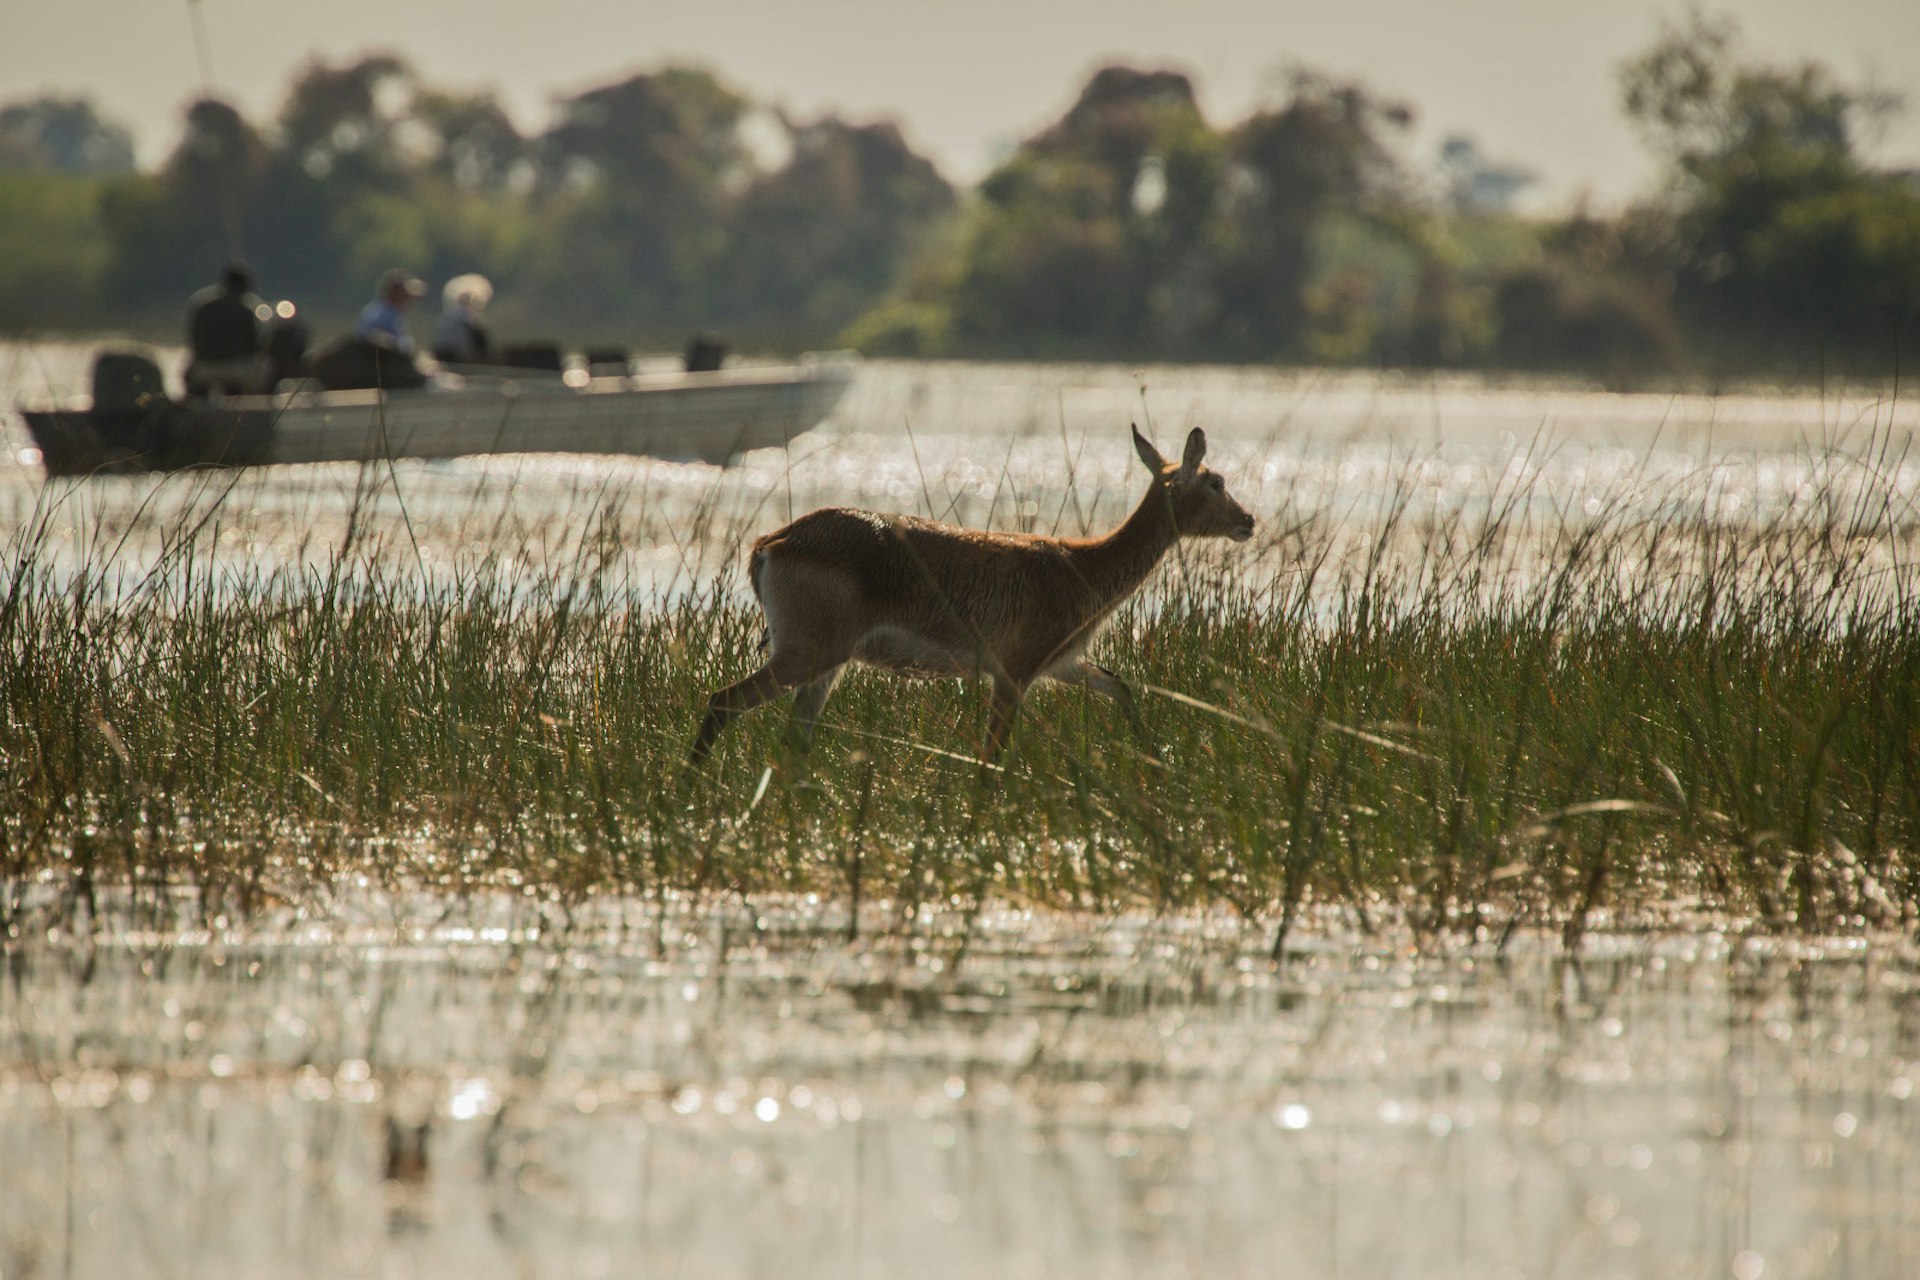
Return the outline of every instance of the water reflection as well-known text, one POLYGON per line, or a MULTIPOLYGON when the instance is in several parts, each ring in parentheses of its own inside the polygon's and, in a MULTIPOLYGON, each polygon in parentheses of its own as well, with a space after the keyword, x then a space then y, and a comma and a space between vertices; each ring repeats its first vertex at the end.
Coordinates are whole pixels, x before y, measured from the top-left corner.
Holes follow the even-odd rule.
MULTIPOLYGON (((1598 517, 1627 522, 1698 518, 1758 528, 1788 512, 1793 525, 1869 508, 1898 524, 1912 524, 1920 467, 1907 456, 1920 405, 1871 388, 1805 394, 1613 395, 1573 387, 1351 373, 1049 365, 1011 366, 881 362, 863 368, 834 418, 787 449, 755 452, 730 469, 638 459, 540 455, 395 464, 391 469, 328 465, 49 484, 17 457, 28 442, 16 415, 1 415, 0 536, 12 541, 44 522, 38 560, 66 571, 110 566, 108 589, 201 568, 179 553, 183 530, 196 530, 224 580, 240 586, 283 572, 282 590, 325 568, 352 531, 356 549, 431 584, 452 582, 490 553, 521 573, 607 556, 614 581, 657 595, 704 589, 739 561, 743 541, 818 505, 849 504, 990 526, 1068 533, 1103 530, 1122 516, 1140 489, 1126 424, 1137 420, 1171 450, 1191 425, 1210 432, 1210 461, 1275 534, 1309 523, 1350 527, 1361 540, 1389 508, 1405 507, 1409 527, 1500 510, 1519 528, 1554 530, 1598 517)), ((84 345, 0 345, 0 404, 84 387, 84 345)), ((1291 547, 1236 558, 1249 573, 1281 570, 1291 547)))
POLYGON ((331 923, 283 918, 228 936, 145 934, 100 947, 89 971, 67 947, 15 957, 0 1070, 0 1274, 415 1275, 1245 1275, 1912 1276, 1920 1265, 1920 1196, 1915 1127, 1920 1068, 1920 955, 1892 942, 1781 943, 1722 933, 1590 936, 1573 962, 1548 938, 1424 951, 1322 920, 1275 970, 1260 959, 1270 940, 1221 917, 1090 921, 1014 914, 898 922, 877 906, 852 945, 842 912, 812 903, 539 906, 504 899, 366 904, 331 923))

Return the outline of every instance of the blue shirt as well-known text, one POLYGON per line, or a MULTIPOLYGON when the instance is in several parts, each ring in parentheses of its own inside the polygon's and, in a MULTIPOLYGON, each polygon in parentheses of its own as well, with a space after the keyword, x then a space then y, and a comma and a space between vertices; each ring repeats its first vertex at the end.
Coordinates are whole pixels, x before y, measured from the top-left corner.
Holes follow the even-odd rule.
POLYGON ((414 343, 400 309, 382 297, 368 303, 357 316, 353 331, 356 336, 370 339, 381 345, 387 345, 404 354, 412 355, 414 343))

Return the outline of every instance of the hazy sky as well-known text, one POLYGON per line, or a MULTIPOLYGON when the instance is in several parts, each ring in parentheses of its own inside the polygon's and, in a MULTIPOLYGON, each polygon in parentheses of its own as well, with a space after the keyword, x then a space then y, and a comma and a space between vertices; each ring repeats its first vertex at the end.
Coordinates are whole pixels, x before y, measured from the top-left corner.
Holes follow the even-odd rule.
MULTIPOLYGON (((1605 204, 1635 193, 1651 181, 1651 163, 1619 112, 1614 69, 1648 44, 1679 3, 1534 0, 762 0, 198 0, 212 54, 212 88, 257 119, 275 110, 295 68, 315 56, 335 61, 378 48, 398 52, 435 85, 496 91, 524 126, 544 124, 551 99, 675 59, 705 64, 748 95, 808 116, 831 109, 856 120, 890 116, 954 180, 973 181, 1018 140, 1062 113, 1091 69, 1113 59, 1189 71, 1214 122, 1235 120, 1273 91, 1290 65, 1355 77, 1414 106, 1421 121, 1410 150, 1426 161, 1447 132, 1470 134, 1490 158, 1535 170, 1543 180, 1532 204, 1561 208, 1583 190, 1605 204)), ((85 93, 136 131, 143 161, 160 159, 176 140, 181 108, 202 89, 188 0, 0 0, 0 102, 48 91, 85 93)), ((1884 160, 1920 167, 1920 0, 1742 0, 1710 7, 1739 17, 1752 53, 1768 59, 1819 57, 1850 80, 1870 79, 1913 103, 1875 152, 1884 160)))

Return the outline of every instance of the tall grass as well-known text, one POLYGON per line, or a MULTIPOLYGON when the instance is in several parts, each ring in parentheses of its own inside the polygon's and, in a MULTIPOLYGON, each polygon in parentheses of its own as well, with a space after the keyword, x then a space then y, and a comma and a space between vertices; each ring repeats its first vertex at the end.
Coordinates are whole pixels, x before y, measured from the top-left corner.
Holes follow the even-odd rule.
MULTIPOLYGON (((1472 503, 1431 498, 1409 464, 1380 508, 1356 515, 1295 502, 1250 555, 1185 548, 1157 585, 1123 611, 1095 654, 1143 690, 1144 740, 1108 704, 1065 689, 1035 691, 1001 770, 974 764, 985 704, 977 688, 856 674, 842 684, 809 756, 792 751, 783 710, 746 717, 702 773, 681 764, 706 692, 757 665, 761 626, 731 569, 664 597, 632 577, 636 538, 613 501, 597 502, 567 555, 533 561, 484 540, 429 574, 410 558, 405 521, 370 534, 359 497, 321 555, 239 570, 219 550, 219 494, 154 530, 159 560, 136 579, 105 534, 76 556, 51 551, 52 499, 12 536, 0 585, 0 928, 14 940, 49 917, 84 922, 106 887, 170 913, 184 894, 210 917, 237 915, 356 876, 457 891, 491 885, 550 895, 792 891, 898 903, 1010 901, 1051 908, 1227 908, 1274 924, 1278 948, 1305 907, 1337 904, 1363 929, 1387 913, 1424 931, 1558 929, 1572 942, 1603 911, 1652 920, 1705 911, 1788 930, 1825 931, 1911 923, 1920 895, 1920 623, 1913 612, 1915 521, 1894 454, 1825 458, 1808 484, 1757 520, 1711 472, 1660 487, 1633 476, 1574 510, 1547 513, 1521 478, 1472 503)), ((731 548, 771 521, 705 512, 698 537, 731 548)))

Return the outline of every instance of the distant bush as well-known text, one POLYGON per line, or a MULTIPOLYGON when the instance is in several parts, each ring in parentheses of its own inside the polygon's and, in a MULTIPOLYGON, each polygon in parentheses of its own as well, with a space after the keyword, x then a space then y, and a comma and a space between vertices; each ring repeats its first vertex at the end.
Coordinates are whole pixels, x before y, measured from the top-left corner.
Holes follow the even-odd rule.
POLYGON ((1681 368, 1685 342, 1668 309, 1638 286, 1620 277, 1586 273, 1563 263, 1549 261, 1511 271, 1500 278, 1494 289, 1495 332, 1493 362, 1508 368, 1538 371, 1589 371, 1624 382, 1681 368))
POLYGON ((1856 140, 1895 111, 1897 102, 1872 88, 1846 85, 1816 61, 1773 66, 1747 61, 1733 21, 1694 14, 1621 70, 1626 109, 1670 163, 1674 236, 1670 254, 1677 314, 1726 365, 1802 373, 1837 360, 1871 371, 1898 368, 1903 347, 1920 335, 1920 194, 1906 177, 1874 169, 1859 152, 1856 140))
POLYGON ((1752 237, 1753 269, 1765 282, 1774 324, 1812 331, 1848 349, 1896 357, 1898 341, 1920 342, 1920 194, 1902 183, 1884 182, 1825 193, 1784 206, 1770 224, 1752 237))
POLYGON ((118 133, 83 104, 46 100, 0 108, 0 249, 0 324, 11 328, 106 327, 157 316, 170 331, 183 301, 235 256, 251 260, 264 295, 295 300, 309 315, 345 318, 364 302, 379 272, 398 264, 435 282, 472 270, 487 273, 498 286, 496 320, 542 332, 678 346, 689 331, 720 328, 736 338, 800 346, 823 345, 886 294, 955 203, 952 186, 889 125, 797 120, 752 102, 703 70, 674 66, 636 75, 566 98, 551 129, 525 138, 491 98, 439 92, 393 56, 304 67, 274 118, 257 121, 211 98, 188 107, 181 142, 160 168, 90 188, 61 172, 112 165, 118 133))
POLYGON ((946 307, 940 303, 896 300, 873 309, 847 329, 841 339, 845 346, 871 356, 909 359, 938 357, 947 354, 951 319, 946 307))
POLYGON ((99 311, 98 293, 108 254, 99 216, 102 192, 112 181, 50 172, 0 173, 0 328, 29 331, 82 323, 99 311))

